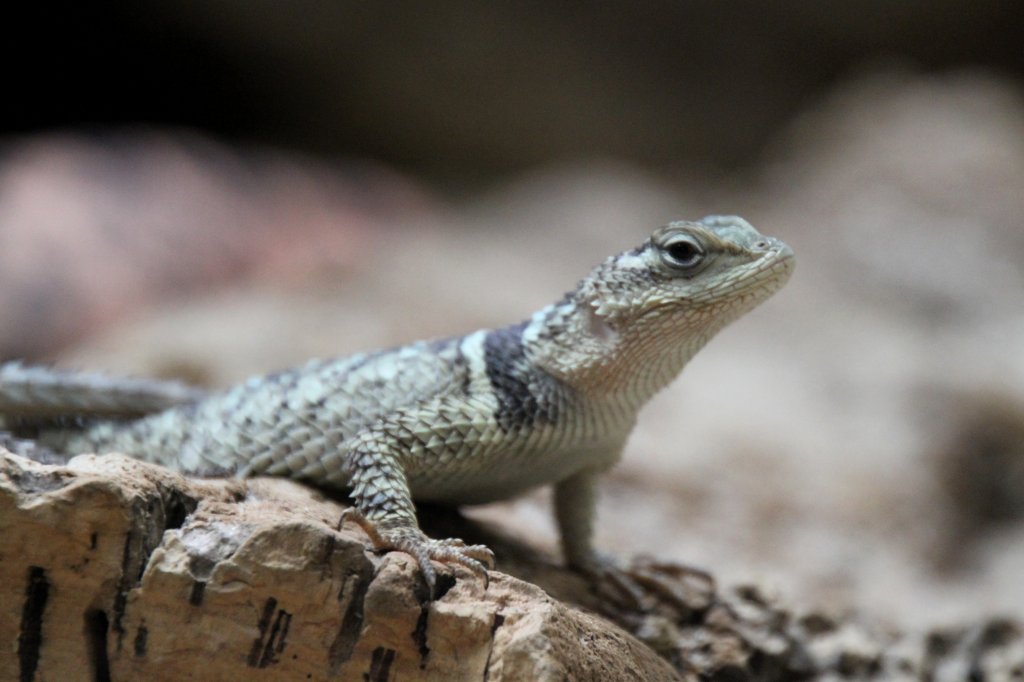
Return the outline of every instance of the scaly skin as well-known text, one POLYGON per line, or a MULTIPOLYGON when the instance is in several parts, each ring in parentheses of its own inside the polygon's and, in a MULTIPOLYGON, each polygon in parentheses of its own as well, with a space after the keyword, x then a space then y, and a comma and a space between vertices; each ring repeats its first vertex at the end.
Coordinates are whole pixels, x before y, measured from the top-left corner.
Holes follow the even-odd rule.
MULTIPOLYGON (((288 476, 322 487, 349 490, 355 505, 346 517, 361 524, 379 549, 405 551, 416 557, 428 584, 436 578, 431 560, 461 564, 484 574, 493 559, 486 547, 428 538, 419 530, 412 499, 457 504, 474 504, 504 499, 545 483, 555 485, 556 514, 567 564, 590 571, 603 565, 590 544, 597 476, 617 462, 640 407, 681 372, 688 360, 721 328, 761 303, 786 282, 793 268, 793 253, 783 242, 763 236, 739 217, 711 216, 697 222, 674 222, 656 231, 643 245, 605 260, 561 300, 514 326, 340 359, 310 362, 306 366, 253 380, 222 393, 196 397, 144 384, 135 385, 159 410, 167 400, 181 404, 132 420, 109 420, 102 405, 121 405, 116 381, 107 386, 93 377, 96 410, 78 393, 64 405, 67 414, 101 418, 74 425, 38 426, 38 443, 67 454, 119 451, 193 475, 288 476)), ((0 412, 31 424, 34 402, 25 385, 24 368, 0 367, 0 412), (5 373, 21 382, 5 385, 5 373)), ((61 412, 60 381, 49 382, 40 415, 48 417, 61 412)))

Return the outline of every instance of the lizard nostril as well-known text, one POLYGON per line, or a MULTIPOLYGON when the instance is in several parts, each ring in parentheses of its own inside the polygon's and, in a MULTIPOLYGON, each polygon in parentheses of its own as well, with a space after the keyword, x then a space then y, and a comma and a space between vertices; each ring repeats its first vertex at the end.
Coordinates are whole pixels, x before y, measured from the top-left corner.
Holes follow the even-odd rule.
POLYGON ((753 245, 755 249, 760 250, 767 250, 771 243, 767 240, 759 240, 753 245))

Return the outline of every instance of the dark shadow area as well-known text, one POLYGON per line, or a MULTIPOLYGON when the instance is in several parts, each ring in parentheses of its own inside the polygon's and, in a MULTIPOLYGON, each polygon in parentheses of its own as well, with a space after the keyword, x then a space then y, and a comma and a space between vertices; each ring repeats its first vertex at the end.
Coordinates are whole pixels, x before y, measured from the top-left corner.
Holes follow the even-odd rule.
POLYGON ((960 1, 898 4, 848 1, 777 3, 754 0, 734 3, 614 2, 589 5, 540 3, 482 4, 452 0, 426 8, 407 2, 368 5, 352 2, 253 3, 224 0, 197 4, 111 2, 43 11, 11 27, 14 39, 0 49, 16 75, 0 125, 7 132, 40 132, 53 129, 101 129, 135 124, 193 128, 231 140, 250 140, 328 155, 361 155, 437 176, 470 180, 569 157, 615 156, 657 166, 689 160, 726 168, 744 164, 810 99, 862 68, 891 63, 930 72, 979 67, 1019 78, 1024 72, 1024 9, 1012 0, 960 1))

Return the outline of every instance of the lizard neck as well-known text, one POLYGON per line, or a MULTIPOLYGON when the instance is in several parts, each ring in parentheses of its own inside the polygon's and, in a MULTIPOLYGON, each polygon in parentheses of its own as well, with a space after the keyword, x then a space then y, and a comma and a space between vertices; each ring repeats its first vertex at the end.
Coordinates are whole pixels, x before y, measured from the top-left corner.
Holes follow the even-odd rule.
POLYGON ((569 295, 562 301, 539 311, 527 323, 523 332, 523 340, 533 364, 585 395, 605 398, 623 406, 637 410, 678 375, 687 363, 723 325, 697 311, 689 316, 651 314, 642 319, 624 320, 599 314, 594 307, 569 295))

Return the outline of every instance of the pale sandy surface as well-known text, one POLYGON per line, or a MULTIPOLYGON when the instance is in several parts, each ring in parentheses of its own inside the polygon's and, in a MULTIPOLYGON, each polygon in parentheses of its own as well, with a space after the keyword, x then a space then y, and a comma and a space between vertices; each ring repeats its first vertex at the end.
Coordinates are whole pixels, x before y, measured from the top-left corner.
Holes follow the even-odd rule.
MULTIPOLYGON (((795 247, 798 270, 786 290, 719 336, 643 414, 622 464, 609 478, 600 504, 599 545, 623 554, 644 552, 706 566, 727 580, 763 579, 796 601, 850 607, 904 625, 936 624, 998 611, 1024 618, 1024 512, 1017 506, 1024 449, 1020 443, 995 457, 997 472, 975 466, 987 456, 955 440, 977 405, 985 422, 989 399, 1008 411, 1010 430, 1024 418, 1024 105, 1019 94, 996 80, 969 75, 937 79, 891 76, 863 79, 842 89, 781 138, 755 171, 719 181, 692 169, 667 179, 609 162, 587 162, 536 173, 460 204, 381 224, 360 254, 343 267, 298 277, 257 280, 147 312, 97 335, 61 358, 68 364, 136 372, 185 373, 218 385, 304 360, 511 322, 556 299, 596 262, 643 239, 653 227, 674 218, 736 212, 795 247), (1009 521, 994 524, 968 502, 1006 496, 1009 521), (952 497, 940 483, 978 478, 981 497, 952 497)), ((478 512, 538 541, 555 542, 545 493, 478 512)))

